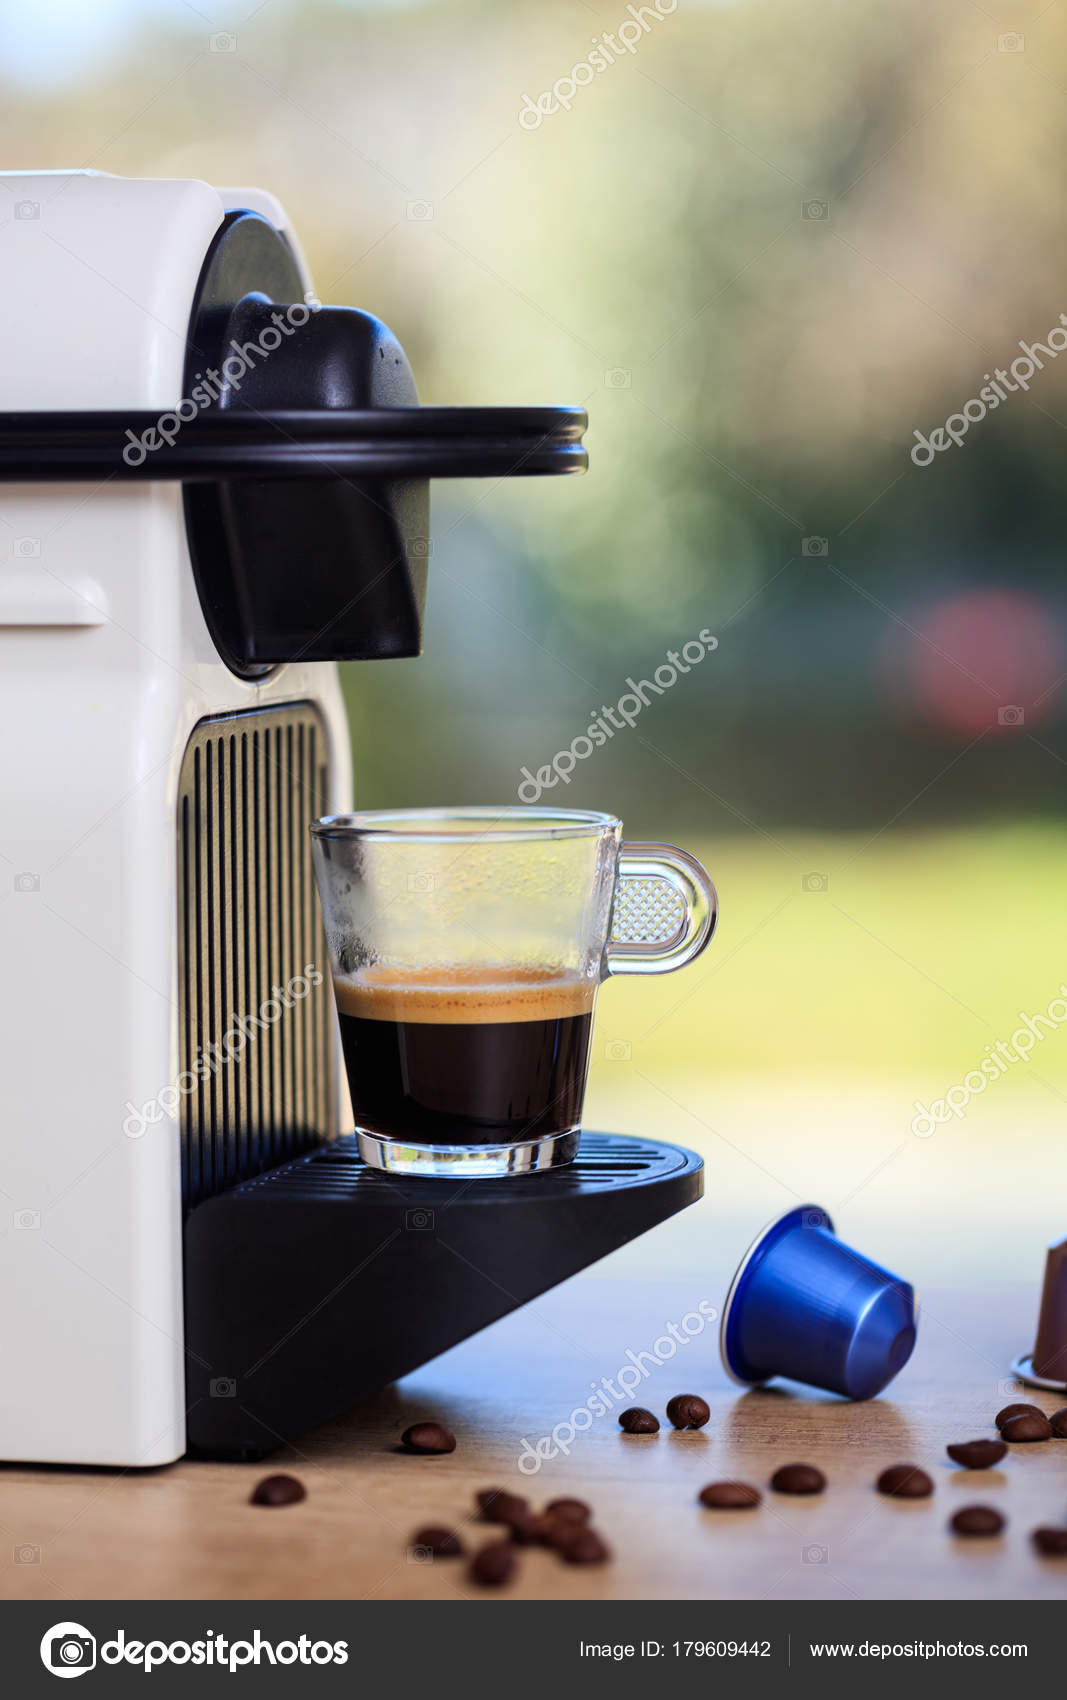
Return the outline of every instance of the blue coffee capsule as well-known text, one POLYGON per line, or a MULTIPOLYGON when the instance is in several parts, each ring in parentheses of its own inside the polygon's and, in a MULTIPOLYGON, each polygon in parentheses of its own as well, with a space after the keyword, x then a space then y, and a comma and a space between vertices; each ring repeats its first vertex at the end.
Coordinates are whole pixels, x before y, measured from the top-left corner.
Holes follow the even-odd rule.
POLYGON ((726 1372, 739 1384, 757 1384, 781 1375, 856 1400, 869 1399, 883 1390, 909 1360, 916 1341, 918 1307, 913 1287, 838 1240, 829 1214, 818 1206, 806 1205, 793 1208, 768 1226, 752 1245, 735 1275, 724 1309, 720 1332, 720 1352, 726 1372))

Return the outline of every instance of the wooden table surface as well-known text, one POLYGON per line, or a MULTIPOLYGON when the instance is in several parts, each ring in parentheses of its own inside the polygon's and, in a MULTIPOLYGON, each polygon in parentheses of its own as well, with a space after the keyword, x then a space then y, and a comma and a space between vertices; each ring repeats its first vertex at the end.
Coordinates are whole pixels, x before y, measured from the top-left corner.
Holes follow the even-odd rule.
MULTIPOLYGON (((0 1470, 3 1597, 60 1602, 85 1598, 427 1598, 820 1599, 1061 1597, 1067 1590, 1067 1561, 1038 1558, 1028 1533, 1039 1522, 1067 1520, 1067 1441, 1016 1447, 995 1472, 962 1472, 944 1457, 945 1443, 992 1433, 991 1415, 1015 1394, 1005 1367, 1032 1331, 1036 1294, 1028 1289, 928 1296, 915 1357, 886 1397, 861 1406, 790 1390, 743 1392, 727 1383, 717 1359, 717 1328, 710 1324, 649 1374, 631 1400, 662 1412, 672 1392, 700 1392, 712 1406, 711 1422, 703 1431, 627 1438, 610 1414, 595 1419, 569 1452, 524 1478, 515 1467, 524 1436, 535 1443, 591 1397, 591 1387, 652 1346, 703 1301, 722 1304, 719 1285, 611 1276, 611 1260, 460 1346, 265 1466, 184 1463, 148 1473, 9 1466, 0 1470), (573 1492, 589 1499, 616 1556, 603 1568, 566 1566, 547 1550, 525 1550, 515 1582, 493 1595, 472 1586, 463 1561, 423 1561, 407 1547, 419 1524, 459 1526, 470 1545, 493 1534, 469 1518, 474 1491, 501 1485, 540 1500, 573 1492), (777 1464, 815 1461, 830 1478, 825 1495, 807 1500, 768 1493, 757 1512, 701 1511, 695 1495, 710 1480, 733 1476, 764 1486, 777 1464), (872 1485, 883 1466, 902 1461, 922 1463, 936 1479, 934 1498, 910 1503, 885 1500, 872 1485), (400 1433, 413 1420, 433 1415, 453 1428, 460 1444, 449 1457, 411 1457, 394 1450, 400 1433), (975 1501, 1000 1507, 1010 1524, 999 1540, 963 1542, 945 1531, 951 1512, 975 1501), (307 1501, 281 1510, 252 1507, 247 1496, 265 1468, 292 1471, 307 1485, 307 1501)), ((1057 1399, 1037 1393, 1035 1401, 1051 1411, 1057 1399)))

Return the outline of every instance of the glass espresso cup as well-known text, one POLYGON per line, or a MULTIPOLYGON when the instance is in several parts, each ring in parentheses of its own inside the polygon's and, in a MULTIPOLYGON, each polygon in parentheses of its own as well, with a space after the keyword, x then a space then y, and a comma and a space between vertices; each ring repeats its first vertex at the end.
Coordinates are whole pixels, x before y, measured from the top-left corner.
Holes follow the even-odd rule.
POLYGON ((694 857, 666 845, 621 842, 621 823, 611 815, 524 807, 358 813, 324 818, 310 828, 359 1151, 369 1166, 404 1175, 488 1177, 545 1169, 571 1161, 577 1151, 597 991, 610 974, 670 972, 695 959, 713 934, 717 911, 716 888, 694 857))

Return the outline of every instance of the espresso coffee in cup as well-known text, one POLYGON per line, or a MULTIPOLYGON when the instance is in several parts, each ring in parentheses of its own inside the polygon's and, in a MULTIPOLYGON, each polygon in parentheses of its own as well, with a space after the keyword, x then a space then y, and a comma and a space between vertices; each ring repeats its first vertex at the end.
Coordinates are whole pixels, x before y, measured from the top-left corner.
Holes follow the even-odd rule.
POLYGON ((714 928, 717 901, 711 881, 696 859, 667 845, 621 844, 621 823, 609 815, 511 806, 369 813, 324 818, 311 826, 314 854, 359 1151, 370 1165, 406 1175, 489 1177, 551 1167, 572 1160, 578 1146, 596 1000, 602 981, 614 974, 664 972, 684 965, 702 951, 714 928))
POLYGON ((360 980, 334 980, 343 1049, 357 1127, 389 1138, 400 1127, 418 1144, 496 1146, 560 1136, 578 1124, 586 1081, 596 988, 590 981, 527 970, 468 966, 458 970, 370 970, 360 980))

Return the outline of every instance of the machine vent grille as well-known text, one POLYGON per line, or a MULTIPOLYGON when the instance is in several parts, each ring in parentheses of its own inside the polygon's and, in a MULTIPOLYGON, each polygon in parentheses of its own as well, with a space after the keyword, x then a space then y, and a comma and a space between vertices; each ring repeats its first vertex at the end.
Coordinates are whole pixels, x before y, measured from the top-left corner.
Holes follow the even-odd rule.
POLYGON ((186 1208, 330 1138, 336 1128, 336 1052, 326 950, 310 855, 308 822, 328 811, 327 743, 324 724, 313 704, 299 704, 205 719, 194 729, 183 759, 178 796, 179 1078, 183 1197, 186 1208))

